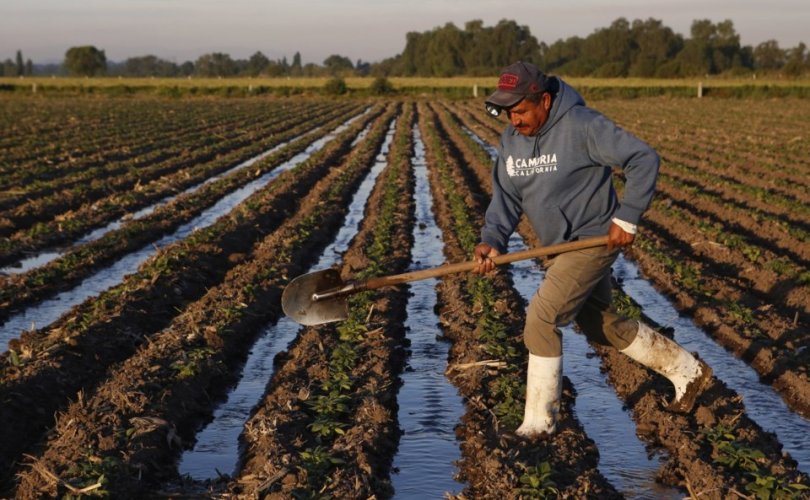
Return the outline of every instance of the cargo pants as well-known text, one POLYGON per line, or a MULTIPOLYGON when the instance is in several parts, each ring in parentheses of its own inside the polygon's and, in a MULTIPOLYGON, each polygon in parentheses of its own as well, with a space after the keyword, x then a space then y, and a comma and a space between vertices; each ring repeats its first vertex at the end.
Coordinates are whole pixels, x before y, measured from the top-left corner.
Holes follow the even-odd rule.
POLYGON ((612 297, 611 266, 618 254, 619 249, 609 250, 603 246, 559 254, 547 262, 544 281, 528 305, 524 330, 524 342, 531 354, 544 357, 557 357, 562 355, 561 332, 559 328, 574 320, 589 340, 604 345, 612 345, 621 350, 630 345, 637 334, 639 322, 617 315, 611 306, 612 297))

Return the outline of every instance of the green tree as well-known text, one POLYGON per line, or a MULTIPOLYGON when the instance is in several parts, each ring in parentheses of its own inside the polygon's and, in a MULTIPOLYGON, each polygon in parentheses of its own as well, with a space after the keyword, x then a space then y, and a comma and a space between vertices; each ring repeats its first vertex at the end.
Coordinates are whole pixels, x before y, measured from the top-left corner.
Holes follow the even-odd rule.
MULTIPOLYGON (((289 74, 293 76, 298 76, 302 75, 303 71, 301 56, 300 52, 296 52, 293 57, 292 63, 289 67, 289 74)), ((283 65, 286 66, 287 62, 286 63, 286 56, 283 60, 283 65)))
POLYGON ((680 76, 697 76, 707 74, 715 74, 746 67, 751 67, 750 54, 743 50, 740 44, 740 39, 733 26, 733 22, 728 20, 715 24, 707 19, 693 21, 691 29, 691 38, 686 41, 683 49, 678 55, 677 59, 680 76))
POLYGON ((257 76, 266 72, 270 64, 270 60, 260 51, 256 51, 250 58, 247 63, 246 72, 251 76, 257 76))
POLYGON ((371 93, 375 95, 385 95, 390 94, 396 92, 393 86, 387 78, 383 77, 377 77, 372 83, 369 88, 371 93))
POLYGON ((761 43, 754 48, 753 55, 754 68, 758 70, 772 71, 781 69, 785 64, 785 51, 780 48, 776 40, 771 39, 761 43))
POLYGON ((17 76, 23 76, 25 73, 25 67, 21 50, 17 50, 16 55, 16 68, 17 76))
POLYGON ((3 76, 11 77, 9 76, 15 76, 16 72, 16 64, 10 59, 6 59, 2 65, 2 70, 0 73, 3 76))
POLYGON ((95 76, 105 73, 107 68, 107 62, 105 52, 93 46, 88 45, 69 48, 65 54, 64 65, 69 74, 76 76, 95 76))
POLYGON ((323 64, 329 74, 333 76, 344 76, 353 72, 354 66, 351 60, 347 57, 333 54, 326 58, 323 62, 323 64))
POLYGON ((123 68, 123 73, 125 76, 138 77, 167 77, 176 76, 179 72, 177 65, 169 61, 161 59, 154 55, 148 55, 144 56, 132 57, 124 61, 123 68))
POLYGON ((228 54, 220 53, 205 54, 199 57, 195 64, 195 68, 198 75, 205 77, 226 77, 235 75, 237 70, 236 64, 228 54))
POLYGON ((362 61, 362 59, 358 59, 355 65, 355 73, 359 76, 368 76, 371 71, 372 65, 368 62, 362 61))
POLYGON ((584 40, 581 58, 583 62, 582 68, 589 74, 600 77, 615 77, 626 76, 631 63, 634 44, 631 36, 630 25, 626 18, 618 18, 607 28, 598 29, 584 40))
POLYGON ((674 59, 683 46, 683 38, 664 25, 660 20, 650 18, 644 21, 638 19, 633 21, 631 28, 631 37, 633 45, 633 49, 630 66, 628 70, 628 76, 637 77, 654 77, 661 66, 674 59))
POLYGON ((800 76, 809 69, 808 66, 808 56, 805 55, 807 48, 803 42, 800 42, 798 46, 788 51, 786 65, 785 63, 784 70, 786 74, 792 77, 796 77, 800 76))
POLYGON ((545 71, 558 73, 575 76, 582 76, 587 75, 589 68, 581 64, 580 57, 583 52, 584 39, 575 35, 564 40, 560 39, 553 43, 544 54, 544 61, 545 71))

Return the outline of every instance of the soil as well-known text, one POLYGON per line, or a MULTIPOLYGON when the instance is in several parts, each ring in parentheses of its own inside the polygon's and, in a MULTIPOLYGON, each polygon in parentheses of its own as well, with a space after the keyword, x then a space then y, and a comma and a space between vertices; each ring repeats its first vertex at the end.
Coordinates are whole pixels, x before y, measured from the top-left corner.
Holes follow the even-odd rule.
MULTIPOLYGON (((336 324, 302 328, 290 347, 276 357, 274 374, 241 435, 242 455, 236 475, 201 483, 180 476, 175 463, 234 383, 261 327, 280 318, 279 296, 288 281, 312 265, 336 233, 354 191, 377 154, 390 120, 398 118, 387 169, 380 175, 370 197, 360 230, 338 267, 345 280, 376 264, 388 275, 408 269, 413 226, 412 125, 418 123, 424 142, 437 223, 442 230, 446 261, 455 263, 470 258, 468 236, 448 193, 460 195, 471 226, 480 227, 491 189, 489 156, 460 126, 497 145, 502 123, 485 116, 479 102, 411 102, 404 99, 385 107, 377 106, 307 166, 282 175, 213 226, 162 250, 119 286, 73 309, 50 327, 21 336, 0 357, 0 420, 14 423, 0 429, 0 494, 25 498, 74 494, 85 486, 114 497, 283 498, 326 495, 341 498, 386 498, 395 494, 389 476, 399 440, 397 391, 409 349, 404 320, 409 291, 403 287, 376 290, 359 314, 367 331, 355 348, 338 433, 318 433, 316 405, 347 342, 336 324), (394 221, 382 262, 369 261, 374 238, 382 224, 386 189, 397 189, 394 221), (365 139, 353 147, 350 142, 372 121, 365 139)), ((806 223, 789 203, 806 203, 807 146, 780 138, 791 133, 779 123, 802 126, 806 103, 789 102, 782 121, 767 122, 771 113, 762 113, 762 123, 742 137, 718 119, 721 110, 710 100, 700 115, 666 99, 599 103, 624 125, 663 150, 665 159, 658 194, 634 248, 628 252, 651 282, 714 339, 749 364, 783 396, 793 410, 809 418, 807 327, 808 312, 806 223), (672 137, 690 141, 690 120, 701 120, 724 133, 707 138, 702 145, 683 152, 672 137), (788 165, 770 180, 746 163, 759 158, 772 168, 779 153, 788 165), (693 280, 685 279, 685 267, 699 272, 693 280), (740 151, 722 155, 734 143, 740 151)), ((531 497, 543 492, 565 498, 621 498, 599 470, 599 452, 573 410, 578 395, 565 377, 557 433, 534 440, 515 439, 513 422, 503 412, 499 385, 509 380, 524 390, 526 352, 521 340, 524 304, 506 271, 498 269, 489 279, 494 299, 490 306, 475 299, 469 274, 442 278, 436 308, 445 340, 450 342, 448 377, 464 397, 465 413, 455 432, 462 452, 458 478, 467 485, 458 498, 531 497), (491 306, 506 334, 499 360, 487 351, 479 317, 491 306), (547 465, 551 475, 533 490, 528 484, 547 465)), ((594 345, 605 376, 635 420, 636 432, 651 452, 666 456, 655 479, 695 498, 750 498, 754 479, 810 485, 775 437, 749 418, 742 397, 716 378, 688 416, 665 409, 674 394, 670 383, 610 347, 594 345)), ((40 143, 40 156, 54 159, 69 179, 69 151, 62 137, 50 151, 40 143)), ((71 152, 78 171, 98 162, 91 149, 71 152)), ((541 244, 524 220, 518 230, 530 247, 541 244)), ((64 135, 25 118, 19 129, 64 135)), ((25 162, 38 157, 15 145, 8 153, 25 162)), ((111 133, 99 136, 100 147, 125 137, 111 133)), ((132 154, 122 149, 111 154, 133 159, 140 150, 133 142, 132 154)), ((109 119, 102 115, 88 121, 103 128, 109 119)), ((522 409, 522 392, 514 402, 522 409)))

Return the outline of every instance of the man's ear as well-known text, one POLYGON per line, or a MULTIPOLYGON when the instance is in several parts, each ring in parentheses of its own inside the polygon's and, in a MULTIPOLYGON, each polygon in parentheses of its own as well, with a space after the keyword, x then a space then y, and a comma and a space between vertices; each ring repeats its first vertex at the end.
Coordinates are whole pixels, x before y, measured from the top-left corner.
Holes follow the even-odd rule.
POLYGON ((542 97, 543 101, 542 102, 545 110, 549 112, 551 105, 552 98, 551 100, 551 95, 549 92, 545 92, 542 97))

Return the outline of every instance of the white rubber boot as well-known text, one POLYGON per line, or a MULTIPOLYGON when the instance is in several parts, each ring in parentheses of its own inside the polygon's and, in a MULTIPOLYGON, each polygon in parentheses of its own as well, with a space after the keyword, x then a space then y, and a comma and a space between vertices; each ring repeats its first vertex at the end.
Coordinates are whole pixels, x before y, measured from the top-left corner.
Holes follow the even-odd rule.
POLYGON ((690 412, 697 398, 708 385, 712 377, 712 371, 709 366, 691 354, 674 341, 662 335, 643 323, 639 323, 639 329, 636 337, 630 345, 621 351, 636 361, 665 377, 673 383, 675 390, 675 397, 668 407, 671 411, 683 413, 690 412))
POLYGON ((556 357, 543 357, 529 354, 527 381, 526 400, 523 423, 515 432, 518 436, 532 437, 545 432, 550 434, 555 431, 557 418, 559 412, 562 381, 562 356, 556 357))

